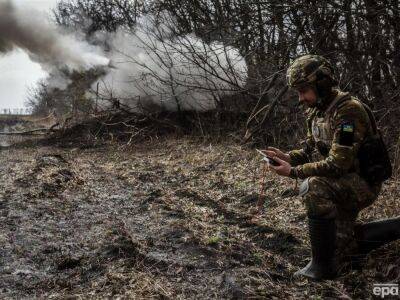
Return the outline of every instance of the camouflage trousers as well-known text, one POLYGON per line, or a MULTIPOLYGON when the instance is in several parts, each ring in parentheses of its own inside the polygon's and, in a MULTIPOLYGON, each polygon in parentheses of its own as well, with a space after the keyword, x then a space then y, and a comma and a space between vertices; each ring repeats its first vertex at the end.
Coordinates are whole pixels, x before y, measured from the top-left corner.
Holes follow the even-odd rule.
POLYGON ((309 177, 300 185, 300 194, 306 207, 307 213, 309 217, 326 218, 335 218, 337 231, 336 232, 336 254, 342 257, 350 255, 356 246, 354 238, 354 228, 357 217, 360 211, 364 208, 372 204, 376 199, 381 189, 381 185, 373 186, 369 186, 365 180, 356 173, 349 173, 339 178, 317 177, 309 177))

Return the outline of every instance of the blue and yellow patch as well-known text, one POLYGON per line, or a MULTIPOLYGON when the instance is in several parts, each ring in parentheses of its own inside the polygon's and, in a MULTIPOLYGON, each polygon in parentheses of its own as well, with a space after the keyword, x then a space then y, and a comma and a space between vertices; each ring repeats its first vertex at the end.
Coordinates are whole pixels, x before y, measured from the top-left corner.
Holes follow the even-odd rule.
POLYGON ((345 132, 354 132, 354 126, 351 124, 343 124, 343 129, 341 129, 345 132))
POLYGON ((343 123, 341 125, 339 137, 339 144, 345 146, 352 146, 354 138, 354 124, 352 123, 343 123))

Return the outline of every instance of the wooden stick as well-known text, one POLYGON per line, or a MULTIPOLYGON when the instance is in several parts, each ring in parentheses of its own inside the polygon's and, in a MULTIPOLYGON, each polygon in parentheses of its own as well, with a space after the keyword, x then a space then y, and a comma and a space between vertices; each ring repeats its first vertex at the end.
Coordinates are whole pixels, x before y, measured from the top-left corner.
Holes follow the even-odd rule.
POLYGON ((44 128, 39 128, 41 129, 27 130, 29 131, 15 132, 0 132, 0 135, 5 135, 9 136, 14 135, 44 135, 48 133, 45 133, 39 134, 36 132, 45 131, 54 131, 54 129, 44 128))

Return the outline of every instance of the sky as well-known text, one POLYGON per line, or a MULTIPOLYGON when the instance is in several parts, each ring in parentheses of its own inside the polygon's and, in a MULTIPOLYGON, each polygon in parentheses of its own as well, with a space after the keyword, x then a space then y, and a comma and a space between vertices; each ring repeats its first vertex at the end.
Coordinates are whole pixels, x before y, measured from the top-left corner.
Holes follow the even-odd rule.
MULTIPOLYGON (((28 55, 21 50, 14 50, 14 51, 3 56, 0 56, 0 109, 9 108, 23 108, 27 99, 28 89, 34 87, 39 80, 46 77, 46 72, 42 70, 39 64, 33 62, 29 59, 28 55)), ((51 15, 51 9, 55 7, 57 0, 14 0, 13 2, 18 5, 29 6, 37 10, 43 11, 47 15, 51 15)))

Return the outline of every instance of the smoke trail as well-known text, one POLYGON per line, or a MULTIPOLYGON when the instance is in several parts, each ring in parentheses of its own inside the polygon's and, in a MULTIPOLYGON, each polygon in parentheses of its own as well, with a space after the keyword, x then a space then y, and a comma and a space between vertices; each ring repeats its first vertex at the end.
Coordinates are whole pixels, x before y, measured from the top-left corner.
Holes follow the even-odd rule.
POLYGON ((70 76, 73 71, 83 72, 101 66, 106 74, 102 79, 91 86, 94 91, 100 86, 100 93, 105 99, 116 98, 136 111, 147 109, 172 110, 208 110, 214 108, 221 96, 237 91, 244 84, 247 73, 245 61, 235 49, 216 43, 208 45, 194 35, 178 36, 174 33, 171 17, 167 15, 163 17, 148 15, 140 19, 134 32, 125 32, 120 30, 113 34, 99 33, 96 39, 111 47, 107 52, 74 35, 65 33, 45 20, 41 13, 15 6, 10 0, 0 0, 0 53, 6 53, 17 47, 26 51, 31 59, 39 63, 48 72, 47 85, 50 88, 66 89, 72 81, 70 76), (115 68, 108 68, 111 60, 115 68))
POLYGON ((0 0, 0 53, 7 53, 17 47, 26 51, 29 55, 31 59, 41 64, 44 69, 50 72, 56 69, 67 67, 70 70, 82 71, 87 70, 95 66, 106 66, 110 62, 107 58, 103 56, 99 48, 90 45, 86 42, 78 40, 75 36, 61 33, 58 29, 47 22, 45 16, 38 11, 34 11, 30 8, 17 7, 9 0, 0 0))

